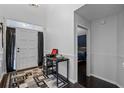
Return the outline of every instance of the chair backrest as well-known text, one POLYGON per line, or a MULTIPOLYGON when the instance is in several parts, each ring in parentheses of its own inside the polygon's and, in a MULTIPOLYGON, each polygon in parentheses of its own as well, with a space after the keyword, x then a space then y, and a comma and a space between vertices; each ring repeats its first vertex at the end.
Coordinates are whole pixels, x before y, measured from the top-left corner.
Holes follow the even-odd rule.
POLYGON ((58 54, 58 49, 52 49, 52 50, 51 54, 54 55, 58 54))

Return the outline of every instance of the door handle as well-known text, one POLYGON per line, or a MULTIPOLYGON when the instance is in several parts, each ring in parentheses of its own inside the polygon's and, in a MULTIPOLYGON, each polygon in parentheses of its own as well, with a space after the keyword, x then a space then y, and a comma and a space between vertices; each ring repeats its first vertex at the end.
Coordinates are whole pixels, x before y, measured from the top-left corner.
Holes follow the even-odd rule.
POLYGON ((18 50, 21 48, 17 48, 17 52, 21 52, 18 50))

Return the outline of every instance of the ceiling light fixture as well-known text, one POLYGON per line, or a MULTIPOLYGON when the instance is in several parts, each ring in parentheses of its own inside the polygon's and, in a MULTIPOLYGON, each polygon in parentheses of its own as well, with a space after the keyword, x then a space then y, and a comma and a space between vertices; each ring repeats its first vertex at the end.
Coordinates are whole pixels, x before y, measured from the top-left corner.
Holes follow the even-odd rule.
POLYGON ((31 6, 35 7, 39 7, 41 5, 39 4, 31 4, 31 6))

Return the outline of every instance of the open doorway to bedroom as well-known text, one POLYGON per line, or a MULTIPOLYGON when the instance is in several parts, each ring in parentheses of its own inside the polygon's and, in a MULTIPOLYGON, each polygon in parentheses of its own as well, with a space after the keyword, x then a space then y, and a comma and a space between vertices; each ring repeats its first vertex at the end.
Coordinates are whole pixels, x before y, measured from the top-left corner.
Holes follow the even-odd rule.
POLYGON ((87 28, 84 27, 80 25, 78 25, 77 28, 77 43, 78 41, 77 45, 78 43, 77 47, 78 45, 78 50, 77 54, 78 58, 78 82, 79 82, 86 79, 86 75, 87 63, 87 33, 86 35, 87 31, 87 28))
MULTIPOLYGON (((121 64, 119 64, 118 52, 121 47, 121 46, 118 45, 120 40, 123 38, 119 39, 119 38, 121 34, 123 37, 122 29, 123 25, 122 27, 124 21, 122 20, 124 16, 124 5, 120 4, 86 4, 75 11, 74 14, 75 19, 74 20, 75 28, 74 32, 75 38, 75 50, 76 68, 77 66, 76 72, 77 76, 76 80, 82 85, 88 88, 115 88, 120 87, 119 82, 116 82, 116 81, 120 79, 120 77, 124 77, 122 75, 122 73, 119 78, 116 78, 120 75, 116 73, 118 72, 120 73, 122 72, 118 69, 122 69, 121 64), (79 60, 82 55, 82 60, 84 57, 84 52, 80 51, 83 49, 81 48, 79 48, 78 45, 77 40, 78 42, 77 34, 79 33, 77 33, 79 26, 77 25, 80 25, 87 28, 87 36, 86 43, 87 41, 86 52, 86 76, 86 80, 84 80, 81 82, 78 81, 80 73, 82 73, 85 68, 84 66, 83 69, 80 69, 79 60)), ((122 81, 119 81, 122 82, 123 80, 122 78, 122 81)), ((119 43, 122 44, 122 42, 119 43)), ((120 50, 121 51, 124 49, 120 50)))

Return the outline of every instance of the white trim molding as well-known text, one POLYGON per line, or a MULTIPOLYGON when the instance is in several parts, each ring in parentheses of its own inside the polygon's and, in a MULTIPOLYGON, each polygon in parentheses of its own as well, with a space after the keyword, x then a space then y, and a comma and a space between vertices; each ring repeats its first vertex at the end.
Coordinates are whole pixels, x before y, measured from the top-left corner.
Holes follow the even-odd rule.
POLYGON ((69 81, 74 84, 77 82, 77 81, 70 78, 69 77, 69 81))
POLYGON ((45 28, 42 27, 37 25, 25 23, 25 22, 16 21, 14 20, 6 19, 6 25, 10 27, 19 28, 29 29, 37 31, 44 31, 45 28))
POLYGON ((109 82, 113 84, 114 84, 120 88, 124 88, 123 86, 114 81, 109 80, 102 77, 98 76, 94 74, 90 74, 90 76, 94 76, 94 77, 98 78, 107 82, 109 82))
POLYGON ((124 88, 123 86, 117 83, 116 85, 120 88, 124 88))
POLYGON ((105 81, 108 82, 109 82, 116 85, 116 82, 106 79, 97 75, 93 74, 90 75, 100 79, 105 81))
MULTIPOLYGON (((74 57, 72 58, 76 57, 72 54, 64 53, 59 53, 62 54, 63 56, 74 57)), ((44 52, 45 54, 50 53, 52 52, 49 50, 44 50, 44 52)))

